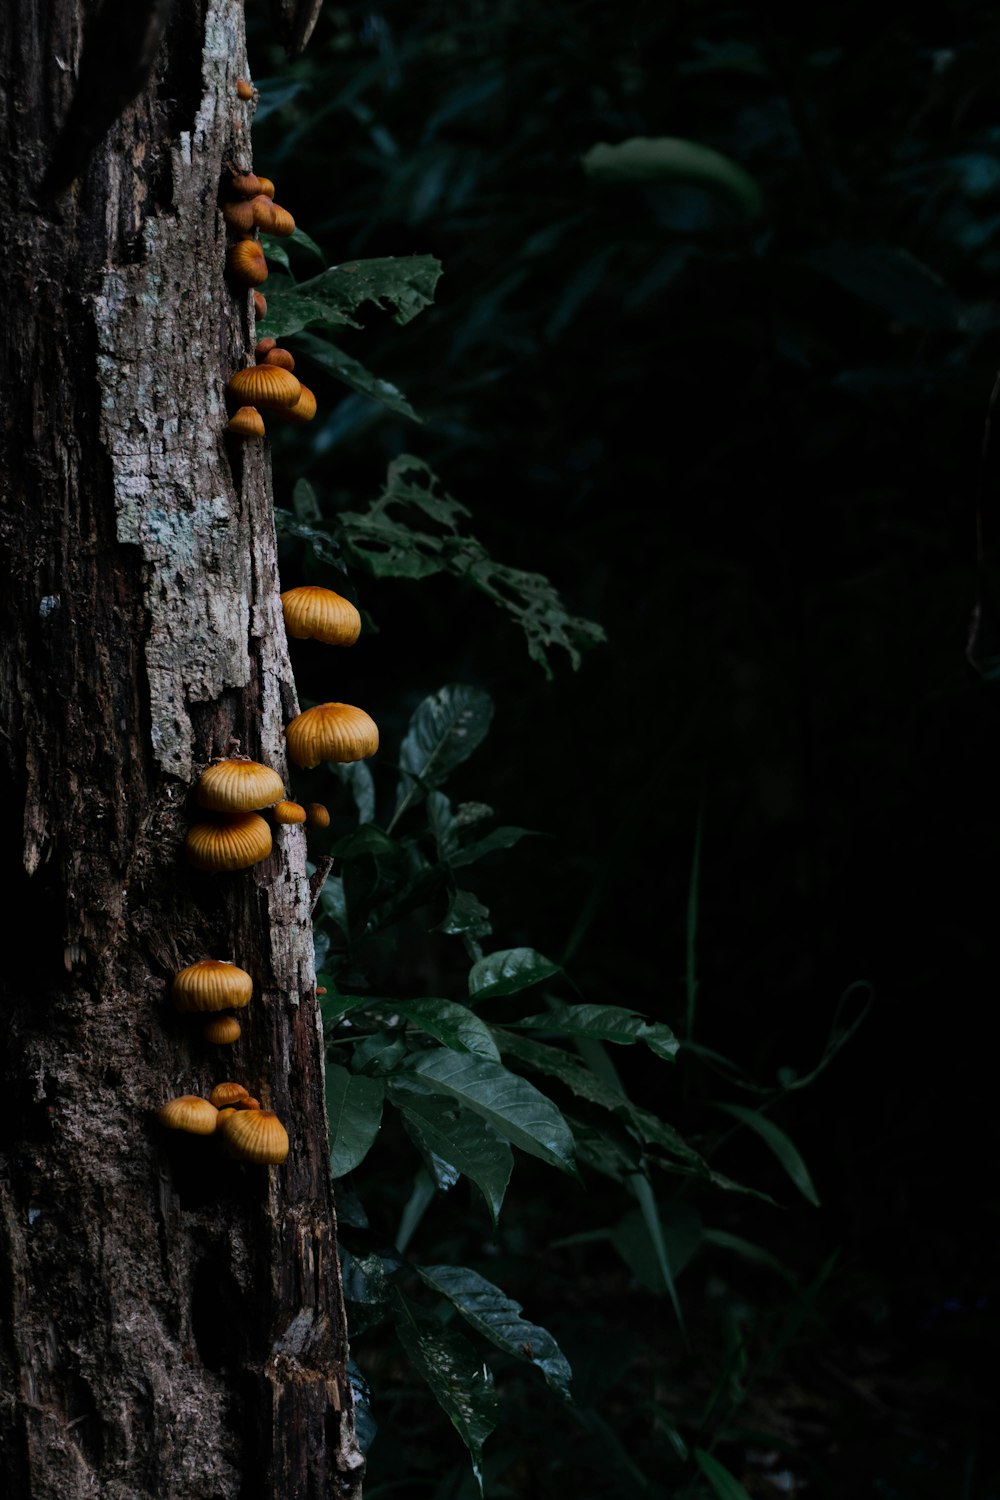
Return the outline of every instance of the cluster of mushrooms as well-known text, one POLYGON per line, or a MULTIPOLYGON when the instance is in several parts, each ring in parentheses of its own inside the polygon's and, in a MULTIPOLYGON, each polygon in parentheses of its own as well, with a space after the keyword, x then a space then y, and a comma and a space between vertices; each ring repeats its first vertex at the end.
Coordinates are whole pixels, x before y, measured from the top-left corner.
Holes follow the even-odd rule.
MULTIPOLYGON (((246 870, 269 856, 273 846, 272 825, 327 828, 331 816, 321 803, 300 804, 287 798, 283 778, 274 769, 238 754, 215 760, 200 776, 193 794, 199 813, 184 839, 188 862, 201 872, 217 873, 246 870)), ((164 1104, 157 1114, 163 1128, 199 1135, 219 1134, 229 1154, 250 1163, 278 1165, 289 1155, 289 1136, 277 1115, 260 1104, 241 1083, 218 1083, 208 1098, 186 1094, 164 1104)), ((256 364, 235 374, 226 391, 240 405, 228 428, 241 437, 263 437, 264 427, 258 406, 277 408, 293 421, 306 422, 316 413, 315 397, 293 376, 294 360, 270 338, 256 343, 256 364)), ((253 994, 253 977, 233 962, 203 958, 175 974, 171 995, 178 1012, 200 1016, 203 1039, 213 1045, 231 1045, 239 1039, 242 1026, 234 1013, 248 1006, 253 994)), ((286 726, 288 758, 306 770, 326 761, 351 762, 373 756, 379 745, 378 727, 364 710, 339 702, 325 702, 303 711, 286 726)), ((243 285, 256 286, 268 276, 262 249, 251 233, 260 227, 279 234, 294 231, 292 216, 273 204, 274 184, 249 172, 233 175, 233 197, 223 208, 227 224, 241 236, 228 252, 229 273, 243 285)), ((352 646, 360 635, 361 617, 354 605, 330 589, 306 585, 281 593, 286 634, 293 639, 312 639, 335 646, 352 646)), ((263 296, 253 291, 257 318, 267 314, 263 296)), ((236 88, 241 99, 253 98, 253 89, 241 80, 236 88)))

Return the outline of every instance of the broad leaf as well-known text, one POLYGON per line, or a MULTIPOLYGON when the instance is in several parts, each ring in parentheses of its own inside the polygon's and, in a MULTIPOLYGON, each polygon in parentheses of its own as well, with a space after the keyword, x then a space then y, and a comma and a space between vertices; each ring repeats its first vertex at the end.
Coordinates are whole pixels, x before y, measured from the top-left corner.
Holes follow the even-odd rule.
POLYGON ((326 1101, 329 1122, 332 1172, 335 1178, 342 1176, 360 1164, 372 1146, 380 1128, 385 1086, 380 1079, 351 1074, 340 1066, 328 1063, 326 1069, 326 1101))
POLYGON ((349 861, 368 856, 389 861, 398 861, 404 857, 404 850, 380 828, 371 823, 366 823, 352 833, 337 841, 332 848, 333 855, 342 860, 349 861))
POLYGON ((465 1337, 421 1317, 403 1295, 394 1287, 393 1300, 397 1315, 396 1327, 400 1340, 416 1371, 425 1381, 458 1432, 469 1453, 474 1475, 482 1493, 482 1446, 498 1421, 498 1402, 489 1369, 479 1358, 475 1349, 465 1337))
POLYGON ((396 1012, 450 1048, 487 1057, 499 1062, 499 1053, 489 1027, 464 1005, 445 999, 419 998, 405 1001, 393 1000, 389 1003, 396 1012))
POLYGON ((514 847, 522 838, 539 836, 535 831, 514 826, 502 826, 493 830, 482 838, 460 848, 450 856, 448 863, 455 868, 475 863, 489 853, 514 847))
POLYGON ((434 930, 450 935, 462 936, 475 940, 488 936, 492 931, 488 908, 480 902, 473 893, 463 890, 457 890, 452 893, 447 913, 442 921, 434 930))
POLYGON ((493 704, 489 694, 478 688, 458 684, 444 687, 421 702, 413 713, 400 751, 399 764, 403 774, 397 788, 396 816, 419 794, 415 778, 427 786, 435 787, 470 756, 488 733, 493 714, 493 704))
POLYGON ((348 916, 343 881, 340 877, 327 876, 320 897, 320 903, 324 916, 331 920, 344 936, 348 935, 348 916))
POLYGON ((750 1496, 744 1486, 719 1461, 706 1451, 699 1449, 694 1449, 694 1458, 699 1468, 709 1483, 718 1500, 750 1500, 750 1496))
POLYGON ((559 966, 532 949, 523 947, 498 951, 479 960, 469 972, 469 997, 476 1002, 518 992, 534 985, 560 972, 559 966))
POLYGON ((388 1080, 390 1098, 399 1110, 406 1130, 423 1155, 431 1154, 447 1162, 474 1183, 484 1195, 494 1226, 497 1221, 513 1167, 513 1157, 509 1146, 475 1114, 459 1106, 454 1100, 429 1092, 416 1080, 395 1077, 388 1080))
POLYGON ((373 374, 357 360, 326 340, 313 334, 302 332, 295 335, 294 348, 339 380, 354 390, 417 422, 422 421, 401 391, 392 383, 373 374))
POLYGON ((447 1298, 476 1331, 506 1353, 535 1364, 542 1372, 548 1384, 567 1400, 572 1399, 569 1387, 572 1374, 569 1364, 556 1342, 546 1330, 521 1318, 521 1305, 509 1298, 498 1288, 474 1271, 467 1268, 448 1265, 431 1265, 416 1268, 424 1282, 447 1298))
POLYGON ((436 1091, 454 1099, 480 1117, 504 1139, 553 1166, 575 1175, 573 1138, 565 1119, 555 1105, 527 1081, 488 1058, 439 1048, 416 1056, 409 1065, 410 1072, 436 1091))
POLYGON ((815 1206, 819 1206, 820 1201, 804 1161, 794 1144, 786 1134, 766 1116, 757 1111, 733 1104, 718 1102, 714 1105, 757 1133, 778 1159, 792 1181, 805 1198, 815 1206))
POLYGON ((331 564, 339 570, 343 572, 343 563, 340 557, 340 544, 325 531, 300 520, 290 512, 275 506, 274 513, 276 529, 279 535, 291 536, 306 542, 316 557, 324 563, 331 564))
POLYGON ((353 315, 364 302, 371 302, 382 311, 392 306, 394 320, 404 325, 432 302, 436 284, 441 272, 440 263, 432 256, 388 257, 344 263, 296 285, 283 278, 274 291, 268 290, 267 332, 270 337, 285 337, 316 323, 330 328, 362 326, 353 315))
POLYGON ((333 767, 342 784, 348 788, 358 813, 359 826, 373 823, 375 813, 375 796, 374 783, 370 769, 364 760, 346 763, 337 763, 333 767))
POLYGON ((347 1371, 353 1393, 355 1434, 362 1453, 367 1453, 378 1431, 378 1425, 371 1411, 371 1394, 369 1386, 364 1376, 354 1361, 350 1359, 347 1364, 347 1371))
POLYGON ((614 145, 603 143, 593 146, 582 158, 584 170, 591 179, 602 182, 647 185, 668 182, 682 182, 716 191, 725 195, 750 218, 760 213, 762 196, 752 177, 734 161, 711 148, 685 139, 669 137, 634 137, 614 145))
POLYGON ((637 1013, 620 1007, 589 1005, 572 1005, 549 1000, 550 1014, 530 1017, 516 1023, 507 1023, 509 1028, 536 1030, 570 1036, 589 1037, 617 1044, 629 1044, 639 1041, 644 1042, 658 1057, 673 1061, 680 1046, 672 1032, 664 1023, 648 1023, 637 1013))

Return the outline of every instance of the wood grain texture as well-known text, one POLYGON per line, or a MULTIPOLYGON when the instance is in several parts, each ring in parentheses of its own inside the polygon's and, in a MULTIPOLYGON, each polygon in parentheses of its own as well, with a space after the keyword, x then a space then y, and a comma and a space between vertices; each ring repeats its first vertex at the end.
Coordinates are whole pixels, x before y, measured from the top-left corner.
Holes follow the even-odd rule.
POLYGON ((190 871, 182 858, 192 778, 233 740, 287 777, 282 724, 297 710, 280 608, 268 457, 260 444, 237 450, 225 436, 224 383, 254 347, 251 299, 227 286, 220 195, 229 166, 250 167, 249 110, 236 99, 235 79, 247 76, 241 5, 234 0, 177 0, 151 81, 94 149, 81 176, 54 207, 39 207, 39 189, 70 100, 91 6, 82 0, 14 0, 1 38, 0 175, 9 215, 0 352, 2 458, 0 702, 0 876, 13 951, 0 979, 0 1494, 73 1500, 269 1500, 358 1495, 363 1462, 355 1442, 324 1111, 322 1042, 316 1005, 304 832, 277 828, 271 857, 245 874, 211 876, 190 871), (166 1136, 153 1117, 162 1101, 233 1076, 243 1082, 287 1124, 292 1150, 281 1168, 258 1169, 229 1162, 211 1139, 166 1136), (236 1046, 212 1049, 168 1001, 172 973, 205 955, 237 961, 254 976, 255 992, 236 1046))

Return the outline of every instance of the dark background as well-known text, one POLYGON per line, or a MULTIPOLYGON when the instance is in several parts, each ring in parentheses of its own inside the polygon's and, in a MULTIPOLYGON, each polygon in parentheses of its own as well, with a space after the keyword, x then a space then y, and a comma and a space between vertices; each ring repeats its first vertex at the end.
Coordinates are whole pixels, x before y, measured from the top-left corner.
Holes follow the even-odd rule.
MULTIPOLYGON (((631 1006, 683 1030, 686 919, 696 827, 702 818, 696 1037, 764 1084, 817 1063, 841 994, 867 980, 874 1003, 857 1034, 813 1087, 791 1095, 776 1116, 808 1161, 823 1207, 807 1207, 757 1140, 739 1137, 718 1166, 776 1195, 783 1208, 721 1201, 714 1222, 768 1246, 805 1285, 839 1252, 778 1370, 769 1368, 733 1466, 752 1494, 997 1496, 985 1370, 996 1325, 997 1171, 993 1034, 1000 715, 989 592, 997 475, 980 452, 1000 333, 1000 31, 994 8, 956 4, 926 13, 848 4, 792 12, 725 4, 431 3, 327 7, 305 60, 285 65, 257 16, 250 52, 261 93, 255 162, 331 260, 431 252, 445 264, 435 306, 403 330, 376 312, 343 345, 406 393, 425 421, 418 427, 316 375, 322 415, 291 469, 275 446, 278 503, 305 473, 331 512, 375 496, 389 458, 410 451, 430 462, 495 557, 549 575, 573 612, 601 621, 609 640, 548 681, 526 657, 519 631, 473 590, 452 580, 357 582, 378 629, 341 669, 335 696, 365 703, 393 744, 422 695, 451 680, 486 686, 498 705, 492 735, 456 779, 452 794, 489 801, 503 821, 549 832, 483 866, 475 890, 492 910, 496 947, 527 943, 566 963, 586 1000, 631 1006), (764 206, 753 216, 726 192, 684 183, 608 185, 587 179, 579 159, 593 144, 635 136, 682 136, 727 154, 756 180, 764 206), (970 666, 965 649, 978 587, 985 607, 970 666), (977 580, 976 511, 980 489, 987 551, 977 580), (753 1455, 770 1442, 785 1455, 777 1466, 753 1455)), ((603 1471, 579 1434, 583 1481, 566 1458, 556 1477, 595 1494, 642 1493, 629 1462, 662 1494, 655 1455, 642 1467, 649 1401, 672 1407, 677 1385, 709 1387, 727 1346, 725 1306, 765 1353, 775 1284, 751 1267, 737 1274, 705 1251, 681 1281, 698 1349, 685 1355, 668 1311, 598 1270, 559 1329, 586 1382, 586 1320, 596 1299, 629 1295, 620 1372, 610 1343, 600 1385, 627 1456, 603 1471)), ((629 1054, 621 1066, 635 1095, 695 1136, 709 1127, 719 1086, 696 1055, 682 1057, 663 1098, 661 1065, 629 1054)), ((404 1448, 381 1436, 372 1451, 373 1492, 421 1469, 420 1433, 404 1448)), ((562 1190, 539 1177, 534 1211, 527 1167, 523 1232, 552 1238, 562 1190)), ((533 1494, 554 1479, 536 1457, 503 1470, 500 1493, 533 1494)))

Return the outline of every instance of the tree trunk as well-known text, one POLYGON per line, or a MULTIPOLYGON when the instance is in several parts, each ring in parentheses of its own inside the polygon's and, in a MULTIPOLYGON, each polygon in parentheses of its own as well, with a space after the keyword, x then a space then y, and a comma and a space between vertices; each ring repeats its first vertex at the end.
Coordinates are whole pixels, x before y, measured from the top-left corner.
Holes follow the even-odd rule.
POLYGON ((9 934, 0 987, 0 1493, 11 1499, 261 1500, 358 1495, 363 1463, 355 1442, 326 1128, 304 833, 277 830, 272 857, 243 874, 193 873, 183 854, 193 778, 236 737, 244 752, 285 772, 283 723, 297 710, 280 606, 268 460, 259 441, 238 452, 225 435, 224 384, 254 346, 252 299, 227 284, 220 196, 232 168, 250 167, 250 112, 234 88, 247 75, 242 7, 236 0, 176 0, 147 82, 106 134, 86 114, 95 47, 106 51, 102 94, 129 93, 128 14, 157 25, 163 0, 106 0, 101 18, 85 0, 11 0, 3 42, 2 195, 7 225, 0 371, 4 441, 0 762, 4 778, 0 867, 9 934), (172 1095, 207 1092, 224 1077, 240 1080, 287 1124, 292 1148, 284 1166, 258 1169, 226 1160, 214 1140, 167 1135, 154 1113, 172 1095), (202 956, 233 960, 253 974, 256 989, 236 1046, 212 1049, 169 1003, 172 974, 202 956), (87 145, 96 134, 82 171, 66 192, 43 189, 45 170, 87 145))

